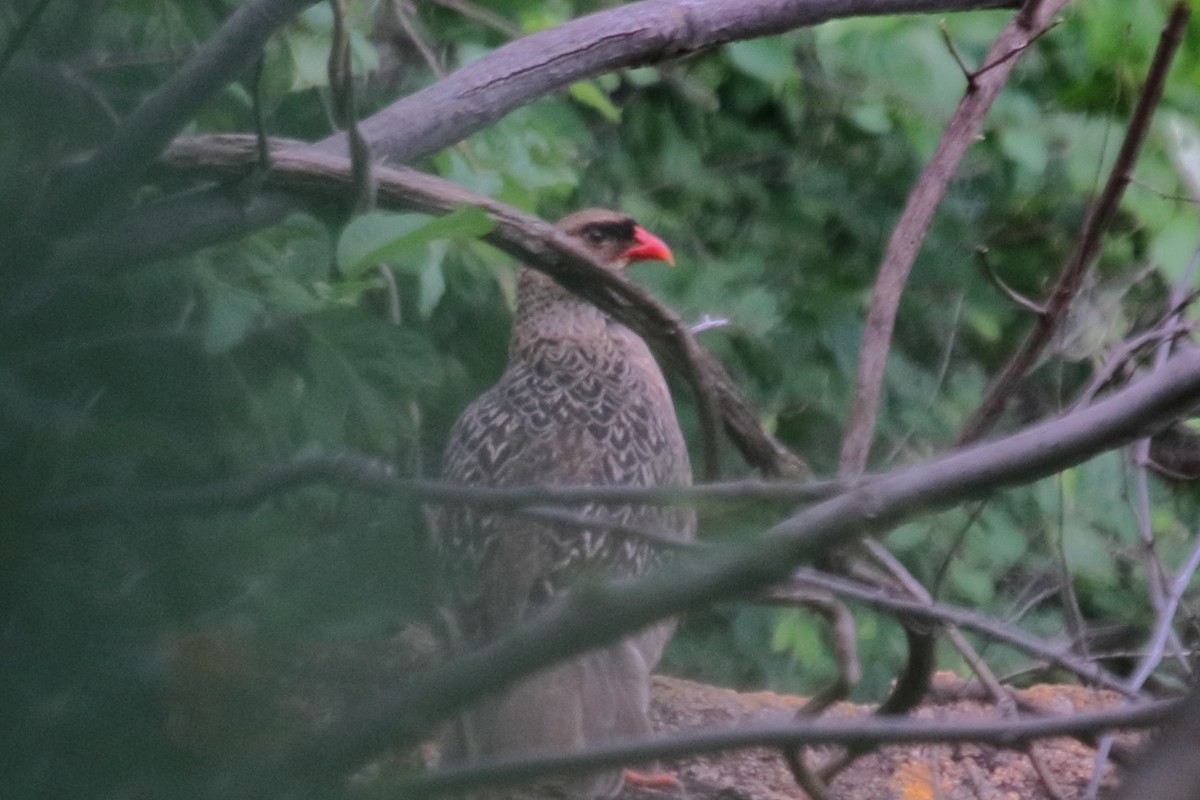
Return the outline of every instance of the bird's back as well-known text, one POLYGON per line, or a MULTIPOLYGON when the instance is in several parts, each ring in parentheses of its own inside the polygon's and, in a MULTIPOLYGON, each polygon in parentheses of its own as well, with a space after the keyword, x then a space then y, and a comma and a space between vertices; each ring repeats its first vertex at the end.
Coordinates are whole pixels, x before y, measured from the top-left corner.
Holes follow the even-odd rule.
MULTIPOLYGON (((644 343, 632 332, 595 314, 600 324, 575 337, 548 334, 515 354, 500 381, 464 410, 452 430, 444 461, 444 480, 482 486, 675 486, 691 484, 690 464, 665 381, 644 343)), ((609 529, 534 522, 526 517, 461 507, 439 511, 439 532, 453 573, 450 586, 472 638, 490 638, 562 591, 583 572, 620 577, 640 574, 656 559, 658 548, 649 540, 609 529)), ((695 518, 689 509, 590 503, 571 509, 579 514, 633 528, 644 528, 688 539, 693 535, 695 518)))
MULTIPOLYGON (((542 275, 525 268, 521 274, 508 365, 499 382, 471 404, 453 425, 441 475, 446 481, 487 487, 592 486, 682 486, 692 482, 687 452, 664 377, 641 338, 542 275)), ((549 520, 461 504, 431 509, 430 524, 440 548, 457 644, 469 647, 488 642, 552 604, 582 580, 638 576, 658 561, 662 546, 632 532, 642 528, 684 540, 695 535, 691 509, 586 503, 567 509, 573 520, 549 520)), ((665 620, 616 642, 546 668, 476 705, 459 719, 446 750, 451 760, 587 747, 598 742, 648 733, 648 677, 674 627, 665 620)), ((671 258, 666 246, 622 214, 590 209, 559 222, 561 231, 590 247, 600 260, 618 271, 631 260, 671 258)), ((607 796, 620 787, 620 773, 609 772, 569 788, 570 795, 607 796)))

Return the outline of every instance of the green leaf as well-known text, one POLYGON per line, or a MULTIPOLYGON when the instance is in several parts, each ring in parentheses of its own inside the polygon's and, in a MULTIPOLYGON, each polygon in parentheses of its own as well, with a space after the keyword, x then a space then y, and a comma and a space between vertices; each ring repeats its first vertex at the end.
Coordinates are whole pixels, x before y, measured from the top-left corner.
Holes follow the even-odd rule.
POLYGON ((746 74, 759 80, 773 88, 777 88, 790 81, 797 79, 799 74, 795 64, 790 41, 784 37, 772 37, 733 42, 725 47, 725 52, 734 66, 746 74))
POLYGON ((850 120, 864 132, 879 135, 891 131, 893 127, 892 121, 885 106, 881 103, 868 103, 859 105, 850 112, 850 120))
POLYGON ((428 319, 445 292, 446 286, 442 265, 448 247, 445 241, 430 243, 430 258, 419 274, 418 283, 418 312, 424 318, 428 319))
POLYGON ((1045 172, 1049 159, 1047 143, 1041 131, 1031 128, 1008 128, 1001 131, 999 137, 1001 148, 1006 155, 1023 170, 1033 176, 1040 176, 1045 172))
POLYGON ((356 277, 383 262, 391 261, 434 240, 460 238, 478 238, 493 229, 494 223, 482 208, 464 205, 443 216, 434 218, 421 214, 399 214, 388 212, 373 212, 361 215, 347 225, 338 243, 337 260, 342 273, 348 277, 356 277))
POLYGON ((206 352, 214 354, 227 352, 239 344, 264 312, 264 306, 260 299, 247 291, 216 281, 205 281, 204 290, 207 306, 207 313, 202 336, 203 346, 206 352))
POLYGON ((607 95, 592 80, 570 84, 569 92, 573 98, 601 114, 604 118, 611 122, 619 122, 621 118, 621 110, 613 104, 607 95))
POLYGON ((948 575, 951 583, 957 591, 974 605, 982 606, 992 599, 995 593, 995 585, 992 575, 984 570, 972 568, 962 561, 952 561, 949 566, 948 575))
POLYGON ((406 425, 398 411, 398 403, 441 380, 440 360, 426 339, 402 328, 354 310, 333 310, 303 317, 312 339, 307 355, 308 378, 302 411, 306 426, 332 447, 348 442, 374 451, 391 449, 406 433, 406 425))

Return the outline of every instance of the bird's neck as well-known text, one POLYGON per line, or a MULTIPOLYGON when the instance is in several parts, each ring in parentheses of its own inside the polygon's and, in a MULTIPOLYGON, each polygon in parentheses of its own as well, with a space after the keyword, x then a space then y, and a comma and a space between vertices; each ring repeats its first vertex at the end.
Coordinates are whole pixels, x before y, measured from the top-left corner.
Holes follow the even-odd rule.
POLYGON ((518 279, 517 305, 509 351, 510 362, 536 352, 550 343, 575 344, 582 346, 605 346, 610 337, 608 317, 588 302, 579 298, 545 275, 529 268, 521 268, 518 279))

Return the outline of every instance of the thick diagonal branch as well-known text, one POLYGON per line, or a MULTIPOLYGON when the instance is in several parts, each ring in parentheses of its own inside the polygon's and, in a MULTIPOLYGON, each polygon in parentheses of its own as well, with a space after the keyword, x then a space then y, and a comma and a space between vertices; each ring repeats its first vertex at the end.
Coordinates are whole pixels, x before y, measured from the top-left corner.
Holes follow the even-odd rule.
POLYGON ((295 751, 275 776, 300 773, 315 781, 331 780, 383 748, 411 741, 463 706, 549 663, 610 642, 659 619, 713 602, 738 598, 788 578, 795 567, 853 536, 884 529, 912 515, 989 494, 1005 486, 1031 482, 1157 430, 1200 402, 1200 349, 1176 357, 1166 368, 1092 406, 1000 440, 948 455, 933 462, 878 477, 870 484, 816 505, 773 527, 759 540, 732 555, 680 560, 667 574, 657 574, 616 586, 596 586, 570 596, 548 613, 499 640, 413 681, 413 685, 390 701, 363 709, 345 726, 314 738, 295 751))

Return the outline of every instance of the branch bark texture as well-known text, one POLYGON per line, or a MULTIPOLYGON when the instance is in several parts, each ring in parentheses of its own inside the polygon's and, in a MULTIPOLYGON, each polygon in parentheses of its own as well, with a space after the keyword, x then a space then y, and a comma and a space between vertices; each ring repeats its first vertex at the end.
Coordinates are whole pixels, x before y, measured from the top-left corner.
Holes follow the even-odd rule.
MULTIPOLYGON (((409 163, 449 146, 537 98, 578 81, 623 68, 663 62, 734 41, 772 35, 842 17, 933 12, 938 13, 1013 6, 1012 0, 810 0, 786 2, 782 0, 644 0, 583 17, 512 42, 430 86, 401 100, 363 121, 361 130, 376 155, 392 163, 409 163)), ((346 137, 339 133, 318 144, 322 150, 345 153, 346 137)))

